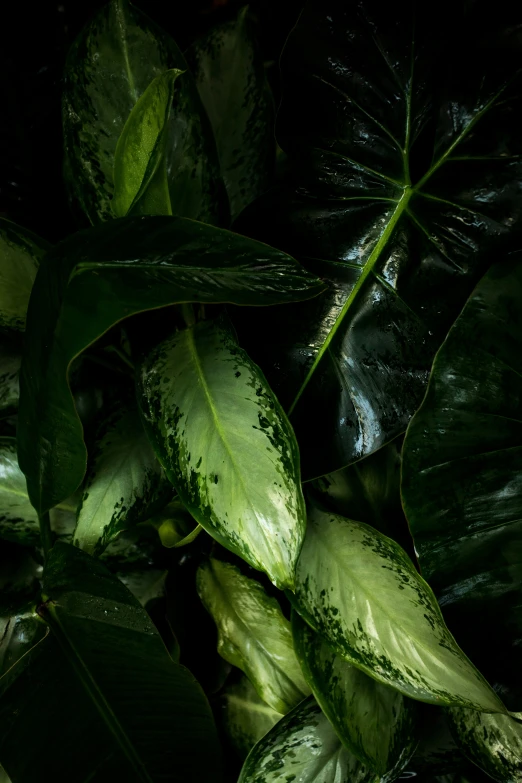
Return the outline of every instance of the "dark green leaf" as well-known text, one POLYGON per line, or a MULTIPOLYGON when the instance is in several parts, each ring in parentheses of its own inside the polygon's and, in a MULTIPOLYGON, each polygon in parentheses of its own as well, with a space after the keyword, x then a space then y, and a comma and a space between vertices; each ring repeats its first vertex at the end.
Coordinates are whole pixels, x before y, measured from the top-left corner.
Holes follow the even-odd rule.
POLYGON ((74 544, 90 554, 99 555, 111 540, 124 530, 146 520, 155 508, 164 506, 172 495, 172 489, 158 461, 143 429, 136 405, 120 405, 102 422, 94 448, 90 456, 91 464, 83 490, 74 537, 74 544))
POLYGON ((416 776, 422 779, 428 775, 447 775, 464 769, 469 764, 460 750, 451 734, 446 716, 447 710, 425 704, 421 708, 421 716, 419 729, 420 739, 418 746, 404 773, 411 772, 411 777, 416 776))
POLYGON ((395 780, 411 756, 417 744, 416 727, 417 705, 399 692, 371 678, 337 654, 293 611, 292 616, 292 626, 295 648, 305 676, 321 709, 330 721, 343 744, 368 767, 378 773, 382 782, 395 780))
POLYGON ((203 322, 175 334, 152 351, 144 363, 138 379, 140 402, 147 430, 167 474, 190 513, 218 542, 244 559, 255 568, 265 571, 277 587, 293 587, 295 565, 304 536, 306 517, 300 482, 298 447, 291 426, 259 369, 238 345, 226 321, 203 322))
POLYGON ((44 614, 52 632, 16 664, 1 681, 0 718, 0 754, 4 766, 15 783, 32 783, 36 780, 66 780, 70 783, 119 779, 145 782, 182 780, 187 783, 216 783, 219 779, 219 754, 210 709, 201 689, 187 670, 173 662, 146 613, 123 585, 98 561, 72 546, 58 543, 52 551, 44 577, 44 588, 49 600, 44 614), (56 737, 61 738, 58 750, 56 737))
POLYGON ((19 373, 21 361, 21 351, 16 345, 3 341, 0 345, 0 419, 13 414, 17 411, 19 398, 19 373))
POLYGON ((359 760, 343 747, 328 720, 323 714, 314 699, 310 697, 301 703, 278 723, 258 743, 251 751, 244 764, 238 783, 284 783, 294 781, 294 783, 378 783, 379 779, 374 773, 364 767, 359 760))
POLYGON ((497 686, 509 709, 520 709, 522 694, 520 667, 522 556, 521 536, 522 526, 522 328, 522 269, 519 260, 496 265, 480 282, 437 355, 425 400, 410 424, 404 446, 403 501, 424 576, 432 586, 460 643, 479 657, 480 667, 497 686))
POLYGON ((175 68, 156 77, 143 94, 133 109, 126 122, 116 148, 114 166, 114 193, 112 203, 112 210, 116 217, 124 217, 132 210, 133 214, 173 214, 168 189, 167 168, 165 156, 168 131, 168 120, 174 93, 175 81, 183 73, 175 68))
POLYGON ((251 316, 251 342, 239 332, 241 342, 263 369, 294 426, 303 454, 303 475, 309 479, 338 469, 374 451, 404 430, 423 397, 432 357, 495 250, 522 227, 522 134, 522 41, 508 1, 495 5, 494 14, 490 2, 439 2, 435 13, 428 13, 420 0, 395 4, 372 0, 349 4, 340 0, 312 0, 306 7, 288 41, 282 63, 283 99, 278 122, 278 141, 287 154, 291 171, 278 192, 267 194, 242 221, 242 228, 295 255, 311 270, 329 282, 329 294, 310 305, 251 316))
POLYGON ((489 715, 466 709, 452 708, 447 711, 452 730, 462 750, 471 761, 485 771, 491 778, 502 783, 519 783, 522 779, 522 724, 508 715, 489 715))
POLYGON ((261 699, 279 713, 285 714, 310 693, 295 654, 290 623, 284 616, 276 599, 269 596, 258 582, 245 576, 233 565, 214 559, 200 566, 197 576, 197 587, 201 600, 215 621, 218 631, 218 651, 223 658, 243 671, 252 683, 261 699))
POLYGON ((274 710, 259 697, 255 689, 246 676, 242 675, 238 682, 225 687, 220 697, 220 705, 224 729, 232 745, 240 758, 244 760, 253 747, 284 715, 274 710))
POLYGON ((26 315, 30 295, 39 264, 50 248, 49 244, 29 231, 4 218, 0 218, 0 330, 12 330, 23 331, 25 327, 26 315))
POLYGON ((346 660, 381 682, 413 698, 441 705, 461 705, 487 711, 505 711, 501 701, 460 649, 446 627, 435 597, 401 547, 369 526, 312 507, 308 516, 307 532, 297 567, 295 596, 289 596, 295 607, 313 629, 320 633, 331 647, 346 660))
POLYGON ((275 162, 274 119, 274 103, 266 77, 263 59, 257 48, 252 23, 248 14, 248 6, 240 10, 236 19, 213 29, 191 47, 187 53, 187 58, 195 77, 199 93, 213 127, 221 168, 228 194, 232 219, 236 216, 268 187, 275 162))
MULTIPOLYGON (((117 143, 131 112, 152 81, 169 69, 188 70, 184 58, 173 40, 141 12, 125 0, 113 0, 104 6, 94 19, 83 30, 71 48, 65 70, 63 101, 63 122, 69 187, 92 223, 112 218, 111 202, 114 186, 113 173, 117 143)), ((169 117, 165 151, 170 202, 174 213, 212 223, 217 222, 219 213, 220 183, 217 155, 211 129, 197 92, 193 77, 188 71, 178 83, 176 100, 169 117)))
MULTIPOLYGON (((28 497, 26 480, 18 465, 17 454, 17 443, 15 438, 7 437, 0 437, 0 538, 28 546, 39 545, 40 539, 38 516, 28 497)), ((71 536, 74 529, 76 505, 69 501, 64 501, 51 512, 52 527, 58 536, 71 536)))
POLYGON ((39 513, 49 509, 74 492, 83 479, 86 467, 86 455, 81 426, 67 382, 68 367, 74 358, 117 322, 133 314, 179 302, 196 301, 268 304, 275 301, 290 301, 317 294, 323 289, 320 281, 303 270, 289 257, 269 247, 224 230, 186 219, 160 216, 124 218, 78 233, 59 245, 40 267, 28 315, 28 334, 20 379, 19 462, 27 478, 30 499, 39 513))

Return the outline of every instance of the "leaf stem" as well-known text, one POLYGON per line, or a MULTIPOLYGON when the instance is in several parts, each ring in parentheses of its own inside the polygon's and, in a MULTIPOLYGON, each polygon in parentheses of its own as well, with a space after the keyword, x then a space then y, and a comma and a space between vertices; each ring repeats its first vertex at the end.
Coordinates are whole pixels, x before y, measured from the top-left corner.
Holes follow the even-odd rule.
POLYGON ((44 557, 46 561, 53 545, 53 537, 50 519, 50 512, 46 512, 38 515, 39 519, 40 534, 42 547, 44 552, 44 557))
POLYGON ((196 321, 196 315, 195 317, 194 307, 192 303, 183 303, 179 305, 180 309, 180 312, 184 320, 187 327, 191 327, 195 325, 196 321))

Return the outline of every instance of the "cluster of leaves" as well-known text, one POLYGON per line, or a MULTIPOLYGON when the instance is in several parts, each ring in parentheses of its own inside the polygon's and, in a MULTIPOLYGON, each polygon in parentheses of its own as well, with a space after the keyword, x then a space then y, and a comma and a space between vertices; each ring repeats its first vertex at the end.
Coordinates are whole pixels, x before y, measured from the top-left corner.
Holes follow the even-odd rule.
POLYGON ((157 781, 267 783, 380 783, 416 776, 420 783, 522 782, 522 546, 522 270, 518 253, 522 223, 522 48, 519 21, 508 6, 471 2, 441 3, 435 20, 414 2, 388 6, 376 1, 309 0, 288 40, 281 59, 282 98, 274 140, 274 107, 248 7, 194 43, 184 57, 171 37, 126 0, 110 0, 83 30, 69 53, 63 86, 64 170, 72 208, 92 224, 53 246, 7 219, 0 219, 0 527, 1 549, 0 760, 11 782, 157 781))

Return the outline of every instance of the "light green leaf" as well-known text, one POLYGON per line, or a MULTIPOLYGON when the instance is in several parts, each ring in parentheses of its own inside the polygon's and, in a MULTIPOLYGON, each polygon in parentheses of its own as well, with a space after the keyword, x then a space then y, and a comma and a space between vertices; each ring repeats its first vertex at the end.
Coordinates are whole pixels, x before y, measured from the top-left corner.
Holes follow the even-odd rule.
POLYGON ((0 418, 8 416, 16 412, 18 407, 19 393, 19 373, 21 361, 21 351, 16 345, 5 341, 0 344, 0 418))
POLYGON ((226 686, 222 692, 220 702, 224 729, 232 745, 240 758, 244 760, 252 748, 283 716, 268 705, 259 697, 255 689, 246 676, 241 675, 241 679, 236 683, 226 686))
POLYGON ((232 219, 267 188, 275 166, 274 103, 267 79, 262 55, 256 44, 252 21, 249 17, 248 7, 243 7, 234 20, 213 28, 210 32, 195 42, 186 55, 194 75, 199 93, 212 125, 217 145, 221 168, 228 194, 232 219))
POLYGON ((155 78, 137 102, 127 120, 116 146, 114 165, 114 193, 112 201, 112 209, 116 217, 124 217, 134 207, 134 214, 147 214, 146 205, 151 207, 149 214, 173 214, 169 196, 165 155, 168 127, 168 120, 173 98, 175 81, 183 72, 174 68, 155 78), (139 199, 146 200, 139 209, 139 199))
POLYGON ((307 533, 297 568, 295 596, 290 596, 295 607, 308 623, 346 660, 376 679, 415 699, 441 705, 459 705, 492 712, 505 712, 502 702, 460 649, 446 626, 432 591, 415 569, 410 559, 398 544, 367 525, 312 507, 308 517, 307 533))
POLYGON ((241 669, 253 684, 259 696, 271 707, 284 715, 310 693, 294 651, 290 622, 286 620, 276 599, 269 596, 258 582, 245 576, 233 565, 212 558, 199 568, 197 575, 197 589, 202 601, 216 623, 218 631, 218 651, 225 660, 241 669))
POLYGON ((413 753, 417 744, 416 731, 417 713, 416 704, 399 692, 369 677, 364 672, 350 664, 329 648, 322 638, 307 625, 294 610, 292 614, 292 626, 295 648, 306 679, 323 712, 327 716, 344 745, 366 765, 381 776, 382 782, 395 780, 413 753))
POLYGON ((111 200, 114 188, 114 166, 117 143, 131 112, 154 79, 169 70, 187 71, 178 85, 176 101, 169 115, 164 154, 166 159, 169 196, 174 214, 213 223, 217 222, 221 212, 220 199, 222 185, 214 139, 193 78, 174 40, 126 0, 113 0, 103 7, 76 39, 68 55, 64 76, 63 117, 67 180, 68 187, 92 223, 112 218, 111 200))
POLYGON ((176 488, 184 504, 200 525, 221 544, 243 558, 256 569, 264 570, 277 587, 293 587, 295 566, 306 526, 304 503, 300 483, 299 454, 293 430, 261 371, 238 345, 228 324, 223 320, 203 322, 175 334, 152 351, 143 364, 138 379, 138 393, 147 431, 168 476, 176 488))
POLYGON ((178 548, 193 542, 202 530, 201 526, 197 524, 192 516, 185 508, 177 497, 158 513, 153 515, 147 522, 158 531, 162 545, 167 548, 178 548))
POLYGON ((495 780, 501 783, 519 783, 522 779, 522 724, 508 715, 496 714, 486 714, 464 708, 451 708, 446 711, 452 732, 461 749, 466 756, 495 780))
POLYGON ((378 778, 375 773, 365 768, 358 759, 343 747, 334 730, 314 699, 310 696, 274 726, 272 730, 260 740, 250 753, 245 762, 238 783, 331 783, 378 783, 378 778))
MULTIPOLYGON (((17 443, 15 438, 3 436, 0 439, 0 538, 28 546, 39 545, 40 539, 39 525, 37 513, 29 501, 25 476, 19 468, 17 457, 17 443)), ((54 532, 60 537, 69 538, 74 530, 76 505, 70 500, 62 503, 51 511, 51 522, 54 532)))
POLYGON ((38 267, 40 262, 51 246, 46 242, 29 231, 4 218, 0 218, 0 330, 12 330, 23 331, 25 327, 26 314, 30 295, 38 267))
POLYGON ((78 513, 78 521, 74 536, 74 544, 90 554, 98 555, 122 531, 148 518, 155 508, 164 506, 172 494, 172 490, 146 436, 135 405, 123 405, 113 411, 102 423, 91 457, 91 464, 87 476, 78 513))

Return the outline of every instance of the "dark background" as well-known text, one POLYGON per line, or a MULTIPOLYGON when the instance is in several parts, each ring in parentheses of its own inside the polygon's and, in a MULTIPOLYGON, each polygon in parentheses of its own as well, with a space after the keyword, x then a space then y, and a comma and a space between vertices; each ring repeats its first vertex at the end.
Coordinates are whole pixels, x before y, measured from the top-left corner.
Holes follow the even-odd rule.
MULTIPOLYGON (((38 0, 28 3, 23 0, 12 0, 2 10, 0 41, 0 214, 30 229, 52 242, 56 242, 77 228, 68 206, 62 181, 61 80, 68 48, 83 26, 106 0, 38 0)), ((183 51, 200 35, 212 26, 228 20, 246 3, 242 0, 136 0, 135 4, 170 33, 183 51)), ((248 4, 258 23, 258 36, 269 78, 277 102, 279 98, 278 59, 286 38, 297 19, 303 0, 253 0, 248 4)))

